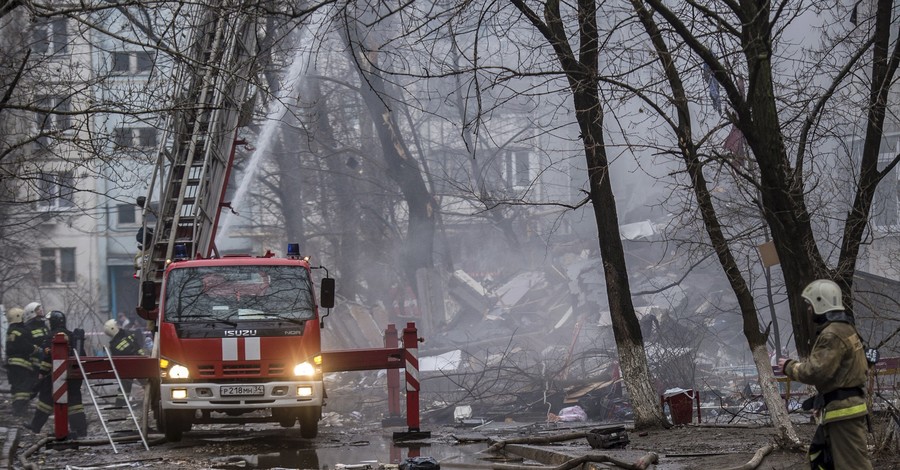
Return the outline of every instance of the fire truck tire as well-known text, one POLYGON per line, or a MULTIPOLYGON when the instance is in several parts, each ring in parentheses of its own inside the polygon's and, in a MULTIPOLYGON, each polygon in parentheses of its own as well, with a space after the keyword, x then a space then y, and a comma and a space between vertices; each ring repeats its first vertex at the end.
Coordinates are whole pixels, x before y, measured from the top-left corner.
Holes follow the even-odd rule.
POLYGON ((183 431, 180 429, 169 429, 167 428, 165 432, 165 437, 168 442, 180 442, 183 437, 183 431))
POLYGON ((272 410, 273 412, 273 416, 280 426, 286 428, 293 428, 298 418, 298 412, 296 409, 284 408, 277 408, 272 410))
POLYGON ((167 441, 172 442, 181 442, 184 432, 190 431, 192 424, 188 418, 190 412, 171 410, 169 411, 161 410, 160 417, 163 418, 158 421, 158 426, 162 427, 161 431, 165 434, 167 441))
POLYGON ((301 437, 307 439, 312 439, 316 437, 318 433, 318 422, 321 416, 321 407, 313 407, 309 408, 303 408, 299 414, 300 432, 301 437))

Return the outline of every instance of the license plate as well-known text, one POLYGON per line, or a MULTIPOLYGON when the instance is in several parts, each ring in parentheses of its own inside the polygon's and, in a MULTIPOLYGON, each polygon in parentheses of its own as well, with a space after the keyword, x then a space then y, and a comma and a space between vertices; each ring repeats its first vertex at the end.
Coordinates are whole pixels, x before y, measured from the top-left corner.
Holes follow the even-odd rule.
POLYGON ((220 386, 220 396, 259 396, 264 395, 264 385, 241 385, 239 386, 220 386))

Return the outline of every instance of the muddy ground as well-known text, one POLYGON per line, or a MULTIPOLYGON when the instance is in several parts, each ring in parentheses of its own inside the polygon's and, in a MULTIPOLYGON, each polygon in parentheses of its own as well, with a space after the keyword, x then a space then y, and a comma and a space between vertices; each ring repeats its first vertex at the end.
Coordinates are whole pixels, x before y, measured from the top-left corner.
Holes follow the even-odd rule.
MULTIPOLYGON (((198 426, 179 443, 165 442, 158 433, 149 435, 151 450, 146 452, 139 441, 119 442, 114 454, 93 411, 89 410, 91 441, 67 447, 54 442, 41 444, 48 434, 36 435, 22 428, 14 468, 24 468, 23 463, 40 468, 168 468, 191 469, 226 468, 292 468, 335 469, 346 466, 399 463, 415 451, 408 446, 392 447, 391 431, 382 428, 378 419, 346 414, 331 413, 323 423, 318 438, 311 440, 301 439, 298 428, 285 429, 270 424, 234 425, 220 427, 198 426)), ((771 443, 771 430, 757 425, 739 424, 735 425, 692 425, 647 432, 628 431, 629 444, 625 450, 601 451, 591 449, 586 440, 580 439, 542 447, 560 454, 575 456, 604 451, 630 462, 646 451, 660 454, 658 469, 725 469, 745 464, 757 449, 771 443)), ((588 429, 593 425, 586 423, 547 424, 510 421, 478 428, 428 425, 433 434, 431 439, 420 442, 419 456, 435 456, 445 468, 491 468, 496 462, 488 460, 480 452, 487 448, 488 442, 460 444, 458 439, 476 437, 500 439, 528 436, 543 436, 588 429)), ((803 453, 777 450, 764 459, 761 469, 807 469, 803 453)), ((900 456, 887 451, 874 454, 873 462, 876 469, 900 469, 900 456)), ((0 421, 4 427, 14 427, 16 422, 9 413, 8 396, 0 396, 0 421)), ((813 431, 811 424, 797 424, 798 431, 807 442, 813 431)), ((510 463, 539 464, 510 455, 510 463)), ((879 428, 873 436, 873 442, 884 437, 879 428)), ((52 420, 43 431, 52 433, 52 420)))

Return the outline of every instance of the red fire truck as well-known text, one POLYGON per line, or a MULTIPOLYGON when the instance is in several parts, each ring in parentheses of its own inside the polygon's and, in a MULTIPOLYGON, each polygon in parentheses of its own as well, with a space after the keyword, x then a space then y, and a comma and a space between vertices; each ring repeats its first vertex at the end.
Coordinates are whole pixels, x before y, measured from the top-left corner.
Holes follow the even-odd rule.
MULTIPOLYGON (((157 316, 160 377, 153 389, 157 425, 169 440, 176 441, 195 423, 274 421, 291 428, 299 420, 301 437, 315 438, 324 400, 319 321, 309 262, 300 257, 297 245, 291 245, 286 258, 240 256, 215 259, 182 259, 177 255, 165 270, 157 316)), ((325 308, 333 305, 333 281, 325 278, 319 301, 325 308)))

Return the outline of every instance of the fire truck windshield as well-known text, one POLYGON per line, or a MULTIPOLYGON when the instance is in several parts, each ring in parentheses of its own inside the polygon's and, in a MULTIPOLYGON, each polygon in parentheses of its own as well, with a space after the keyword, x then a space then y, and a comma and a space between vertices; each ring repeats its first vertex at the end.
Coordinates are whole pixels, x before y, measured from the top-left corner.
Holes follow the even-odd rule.
POLYGON ((165 321, 181 323, 217 321, 231 323, 246 320, 264 321, 273 320, 301 321, 314 318, 314 306, 311 283, 307 271, 300 267, 243 265, 237 266, 193 267, 173 269, 168 275, 165 291, 165 321))

